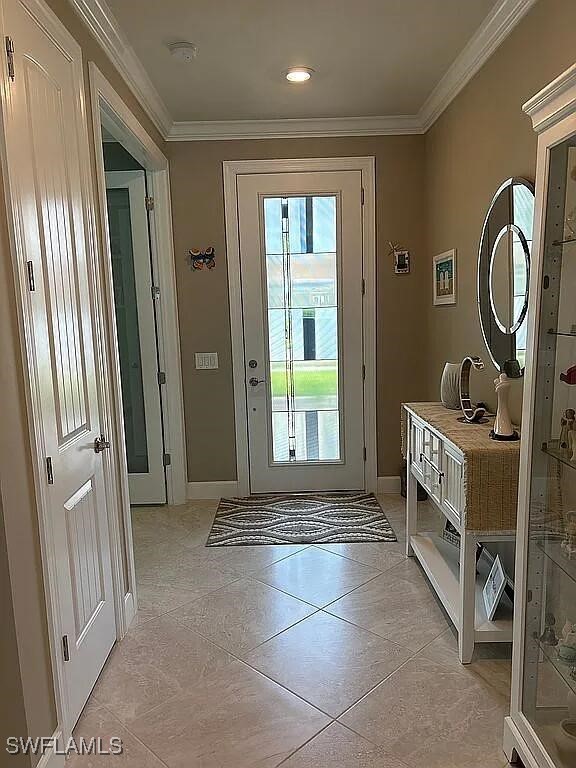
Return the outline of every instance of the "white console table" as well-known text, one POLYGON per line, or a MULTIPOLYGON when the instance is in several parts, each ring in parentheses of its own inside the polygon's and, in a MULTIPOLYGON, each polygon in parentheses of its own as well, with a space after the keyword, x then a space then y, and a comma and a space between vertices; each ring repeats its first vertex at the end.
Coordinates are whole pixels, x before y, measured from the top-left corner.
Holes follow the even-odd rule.
POLYGON ((518 476, 519 442, 510 443, 491 440, 488 435, 494 418, 488 416, 485 424, 464 424, 459 421, 460 412, 446 409, 440 403, 405 403, 403 407, 403 450, 407 463, 407 555, 417 558, 458 632, 460 661, 465 664, 471 662, 476 642, 512 642, 513 605, 505 597, 492 622, 487 619, 482 594, 487 572, 476 562, 477 543, 515 541, 518 476), (454 526, 460 534, 460 549, 442 539, 441 531, 422 533, 418 529, 417 482, 425 488, 431 501, 454 526))

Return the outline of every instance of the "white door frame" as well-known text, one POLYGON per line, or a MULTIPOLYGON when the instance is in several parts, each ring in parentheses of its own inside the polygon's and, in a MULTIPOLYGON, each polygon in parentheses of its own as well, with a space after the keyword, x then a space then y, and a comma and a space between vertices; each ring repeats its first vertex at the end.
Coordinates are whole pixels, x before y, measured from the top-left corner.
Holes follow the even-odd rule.
MULTIPOLYGON (((167 499, 169 504, 183 504, 187 499, 187 477, 179 325, 178 319, 168 159, 92 61, 89 66, 93 129, 96 152, 96 165, 99 195, 101 248, 104 255, 107 334, 110 348, 113 352, 113 403, 117 437, 123 453, 121 488, 126 532, 131 536, 131 526, 124 435, 120 374, 115 321, 111 260, 106 211, 106 192, 103 154, 99 149, 102 145, 101 122, 117 138, 146 170, 150 187, 149 192, 154 199, 154 215, 151 219, 151 247, 161 298, 157 320, 158 341, 160 365, 166 373, 163 402, 164 439, 165 449, 172 459, 167 469, 167 499)), ((130 537, 129 557, 133 579, 132 543, 130 537)))
POLYGON ((239 236, 237 175, 248 174, 273 174, 278 173, 340 171, 352 170, 361 172, 364 194, 363 217, 363 273, 365 284, 363 315, 363 340, 366 375, 364 386, 364 432, 366 451, 366 466, 365 477, 366 491, 377 492, 377 462, 375 414, 376 410, 376 312, 375 217, 375 157, 344 157, 336 158, 224 161, 223 168, 227 261, 229 289, 235 419, 235 429, 238 495, 248 495, 250 490, 248 430, 244 344, 239 236))
MULTIPOLYGON (((9 177, 6 132, 0 129, 0 151, 7 206, 9 235, 15 285, 21 355, 25 375, 24 380, 31 449, 31 463, 39 524, 40 542, 57 721, 54 737, 68 738, 72 729, 61 645, 62 634, 57 583, 56 550, 49 512, 50 508, 46 491, 46 476, 44 439, 42 425, 40 393, 35 362, 30 296, 21 233, 25 216, 18 203, 17 194, 9 177)), ((96 230, 87 116, 81 48, 43 0, 23 0, 31 15, 69 58, 74 79, 79 118, 78 132, 84 215, 87 241, 87 260, 94 283, 93 287, 94 313, 99 330, 95 351, 96 372, 101 424, 107 435, 111 433, 110 391, 106 355, 105 332, 96 230)), ((117 638, 124 634, 124 608, 121 565, 119 513, 117 504, 115 471, 116 455, 113 449, 103 454, 110 540, 117 638)), ((1 57, 0 72, 0 97, 3 124, 10 120, 11 98, 6 57, 1 57)), ((0 0, 0 35, 10 35, 4 16, 4 9, 11 0, 0 0)), ((52 752, 44 757, 46 764, 54 757, 54 764, 60 764, 60 759, 52 752)))

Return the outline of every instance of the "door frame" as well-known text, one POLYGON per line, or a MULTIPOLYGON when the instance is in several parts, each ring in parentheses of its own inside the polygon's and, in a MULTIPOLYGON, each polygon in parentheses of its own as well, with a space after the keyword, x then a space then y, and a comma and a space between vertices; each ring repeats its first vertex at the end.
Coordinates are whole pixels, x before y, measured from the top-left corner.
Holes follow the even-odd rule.
POLYGON ((95 145, 99 211, 99 231, 101 250, 104 255, 104 271, 105 309, 108 344, 112 353, 113 407, 118 447, 121 452, 120 482, 131 574, 134 579, 131 534, 131 526, 125 446, 119 359, 117 343, 110 247, 108 231, 104 161, 100 148, 102 144, 101 120, 105 120, 107 129, 121 138, 123 144, 146 171, 150 194, 154 199, 154 215, 150 220, 151 257, 156 270, 161 299, 157 316, 157 331, 159 362, 166 376, 162 401, 164 446, 166 453, 170 454, 171 462, 166 468, 168 504, 184 504, 187 499, 187 471, 179 325, 177 303, 169 172, 168 159, 94 63, 89 61, 89 75, 92 110, 92 126, 95 145))
MULTIPOLYGON (((35 362, 31 301, 21 234, 24 219, 14 181, 10 179, 5 125, 10 119, 11 97, 6 57, 1 57, 0 72, 0 105, 2 124, 0 131, 0 157, 6 201, 7 224, 14 280, 20 353, 24 372, 24 393, 28 418, 28 434, 31 452, 31 469, 38 516, 40 548, 57 724, 53 737, 67 740, 72 730, 61 641, 62 637, 57 580, 57 558, 46 485, 46 468, 40 392, 35 362)), ((78 132, 83 215, 87 250, 87 262, 93 284, 91 288, 97 331, 95 342, 95 359, 100 422, 106 434, 111 434, 112 425, 104 318, 95 217, 95 203, 88 128, 88 113, 85 95, 82 51, 80 46, 49 7, 41 0, 23 0, 29 13, 68 58, 70 62, 78 112, 78 132)), ((111 553, 112 578, 117 640, 125 633, 124 614, 124 601, 120 599, 123 581, 119 548, 121 537, 116 492, 116 453, 112 450, 102 455, 111 553)), ((0 32, 2 36, 9 34, 4 13, 5 5, 16 0, 0 0, 0 32)), ((43 757, 46 764, 54 758, 54 762, 60 764, 60 758, 51 750, 43 757)))
POLYGON ((225 219, 232 353, 237 479, 237 494, 243 496, 250 494, 250 481, 247 402, 242 301, 241 269, 239 235, 237 176, 248 174, 270 174, 304 172, 360 171, 362 176, 363 199, 363 275, 365 283, 363 310, 363 341, 365 370, 364 393, 364 437, 366 449, 365 484, 367 491, 377 492, 377 478, 376 422, 371 416, 376 413, 376 266, 375 259, 376 237, 375 214, 375 158, 371 156, 357 157, 223 161, 223 174, 225 219))

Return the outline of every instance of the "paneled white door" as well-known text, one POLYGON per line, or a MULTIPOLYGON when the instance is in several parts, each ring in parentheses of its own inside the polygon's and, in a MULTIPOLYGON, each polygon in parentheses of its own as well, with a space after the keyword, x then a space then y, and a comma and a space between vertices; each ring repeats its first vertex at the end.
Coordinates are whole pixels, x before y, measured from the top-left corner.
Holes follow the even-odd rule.
POLYGON ((363 297, 362 173, 354 170, 346 171, 249 174, 237 176, 238 206, 250 474, 251 492, 359 489, 365 488, 363 385, 363 297))
POLYGON ((121 376, 126 448, 131 504, 166 504, 166 489, 156 321, 152 289, 153 283, 148 217, 145 203, 146 185, 144 170, 109 171, 105 174, 108 214, 108 230, 110 238, 116 324, 121 376))
POLYGON ((95 452, 101 436, 100 406, 96 381, 98 352, 94 260, 87 216, 89 208, 85 192, 90 181, 88 148, 83 101, 81 51, 63 32, 64 46, 45 27, 46 12, 33 0, 7 0, 3 3, 5 29, 14 43, 14 70, 3 99, 9 186, 15 225, 17 267, 27 288, 25 295, 28 361, 31 372, 35 427, 41 462, 46 537, 54 553, 60 652, 64 661, 65 716, 69 726, 76 721, 116 638, 106 488, 106 450, 95 452))

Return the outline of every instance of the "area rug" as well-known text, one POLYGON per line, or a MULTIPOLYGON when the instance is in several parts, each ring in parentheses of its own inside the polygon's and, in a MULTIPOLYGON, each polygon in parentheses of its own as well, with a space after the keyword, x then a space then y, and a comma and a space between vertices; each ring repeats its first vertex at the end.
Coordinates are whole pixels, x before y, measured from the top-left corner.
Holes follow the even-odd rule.
POLYGON ((224 498, 220 502, 206 546, 246 546, 261 545, 384 542, 396 542, 396 536, 377 499, 372 493, 347 492, 257 495, 243 498, 224 498))

